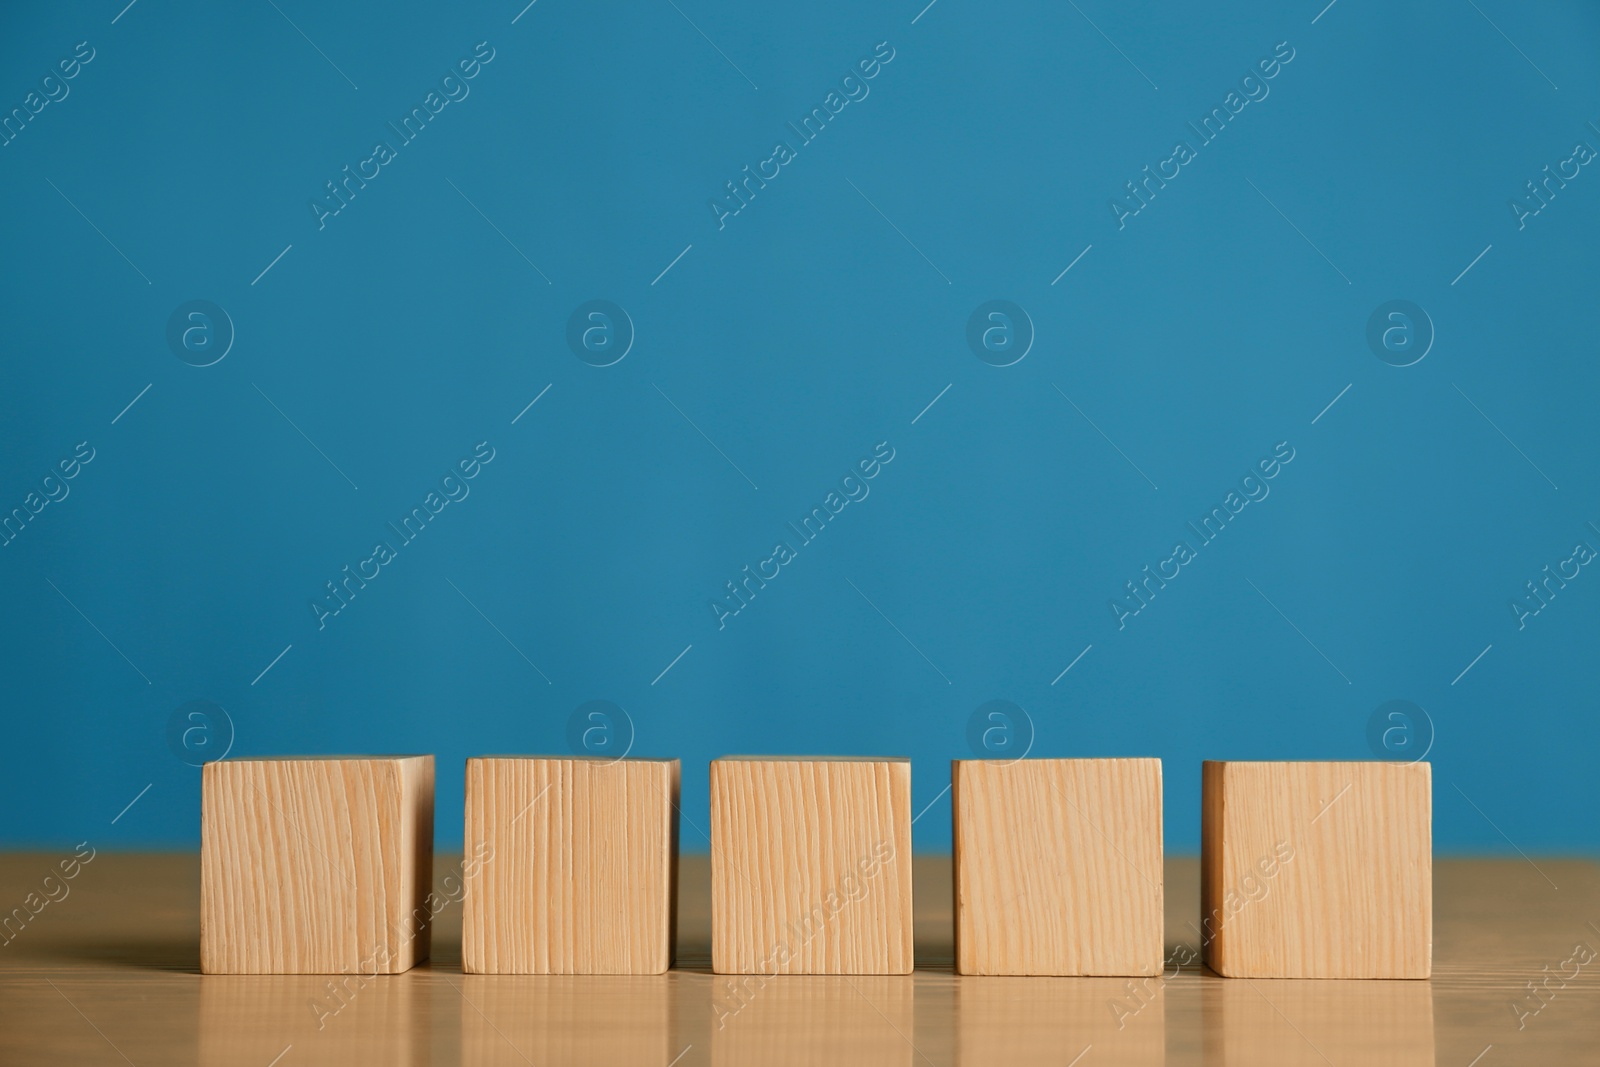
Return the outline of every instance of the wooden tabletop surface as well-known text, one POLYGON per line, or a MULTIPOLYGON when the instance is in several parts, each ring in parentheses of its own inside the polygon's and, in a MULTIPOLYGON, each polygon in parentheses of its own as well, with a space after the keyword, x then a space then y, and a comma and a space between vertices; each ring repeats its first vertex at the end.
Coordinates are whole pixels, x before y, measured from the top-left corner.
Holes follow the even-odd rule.
MULTIPOLYGON (((1438 860, 1435 870, 1435 971, 1428 981, 1223 980, 1190 965, 1166 979, 968 978, 953 976, 949 858, 916 859, 916 973, 907 977, 783 977, 737 989, 734 978, 709 973, 709 869, 704 856, 682 859, 678 967, 665 976, 616 978, 467 976, 460 973, 460 905, 452 903, 436 920, 432 961, 404 975, 348 982, 337 994, 328 976, 201 976, 198 972, 198 857, 193 854, 98 854, 70 880, 41 887, 66 854, 0 854, 0 907, 4 914, 29 902, 40 909, 0 947, 0 1064, 151 1065, 474 1064, 691 1066, 701 1064, 947 1065, 1270 1064, 1451 1065, 1600 1064, 1600 865, 1579 860, 1438 860)), ((1198 861, 1173 857, 1166 864, 1166 941, 1178 960, 1197 948, 1198 861)), ((441 854, 435 867, 442 880, 459 858, 441 854)))

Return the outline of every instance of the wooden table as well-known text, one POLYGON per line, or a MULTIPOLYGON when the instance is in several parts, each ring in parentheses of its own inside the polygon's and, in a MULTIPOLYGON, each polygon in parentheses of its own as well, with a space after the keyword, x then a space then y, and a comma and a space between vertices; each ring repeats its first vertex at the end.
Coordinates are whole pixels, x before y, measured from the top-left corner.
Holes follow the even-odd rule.
MULTIPOLYGON (((205 977, 198 974, 198 860, 194 854, 100 854, 19 930, 14 920, 0 953, 0 1065, 216 1064, 291 1067, 313 1064, 597 1064, 650 1067, 714 1064, 939 1065, 1275 1064, 1510 1065, 1600 1063, 1600 956, 1576 963, 1600 950, 1600 865, 1571 860, 1443 860, 1437 861, 1435 975, 1430 982, 1227 980, 1187 967, 1169 979, 963 978, 952 975, 949 858, 918 857, 916 872, 918 970, 910 977, 787 977, 746 984, 709 973, 709 874, 705 857, 683 858, 678 968, 665 976, 618 978, 465 976, 459 969, 459 905, 439 915, 432 961, 404 975, 336 985, 330 976, 205 977)), ((1198 862, 1176 857, 1166 867, 1168 945, 1197 947, 1198 862)), ((64 855, 0 855, 0 908, 20 907, 64 855)), ((441 880, 459 860, 441 855, 436 868, 441 880)))

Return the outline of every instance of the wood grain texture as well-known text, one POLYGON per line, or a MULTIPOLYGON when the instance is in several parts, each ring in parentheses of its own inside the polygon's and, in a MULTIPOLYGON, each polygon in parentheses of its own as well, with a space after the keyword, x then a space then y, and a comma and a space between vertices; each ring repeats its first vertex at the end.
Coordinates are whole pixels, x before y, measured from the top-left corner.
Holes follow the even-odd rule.
POLYGON ((466 761, 465 850, 482 861, 464 868, 463 969, 471 974, 659 974, 672 963, 676 911, 677 809, 680 781, 680 761, 551 757, 485 757, 466 761))
POLYGON ((956 760, 952 766, 956 970, 977 975, 1155 975, 1161 971, 1163 954, 1162 815, 1161 765, 1159 759, 1027 759, 1015 761, 956 760))
POLYGON ((1435 860, 1435 967, 1431 981, 1225 980, 1198 966, 1199 859, 1168 854, 1164 883, 1171 964, 1155 978, 1007 978, 952 975, 951 863, 947 856, 916 856, 917 971, 905 977, 745 976, 710 974, 710 868, 706 855, 682 856, 684 902, 677 967, 660 976, 462 976, 458 967, 461 855, 437 855, 433 887, 449 904, 434 918, 431 960, 404 974, 363 980, 325 975, 198 976, 200 855, 100 851, 70 879, 58 865, 71 846, 45 853, 0 853, 0 916, 51 887, 56 898, 0 941, 0 1064, 192 1067, 364 1067, 367 1063, 523 1067, 585 1062, 692 1067, 712 1062, 766 1064, 772 1055, 830 1067, 892 1063, 1066 1067, 1092 1043, 1075 1067, 1130 1063, 1186 1067, 1299 1064, 1513 1067, 1593 1064, 1600 993, 1600 867, 1593 861, 1542 856, 1435 860), (661 999, 666 1001, 666 1053, 646 1037, 661 1034, 661 999))
POLYGON ((1232 977, 1331 978, 1426 978, 1431 974, 1432 940, 1431 767, 1428 763, 1354 762, 1206 762, 1202 774, 1202 922, 1206 962, 1220 974, 1232 977))
POLYGON ((712 953, 715 972, 738 974, 907 974, 913 967, 910 762, 904 759, 790 758, 728 757, 711 762, 710 789, 712 858, 712 953))
POLYGON ((201 969, 206 973, 266 974, 399 973, 428 957, 430 942, 429 910, 426 901, 433 866, 434 757, 430 756, 246 759, 206 763, 202 772, 201 969))

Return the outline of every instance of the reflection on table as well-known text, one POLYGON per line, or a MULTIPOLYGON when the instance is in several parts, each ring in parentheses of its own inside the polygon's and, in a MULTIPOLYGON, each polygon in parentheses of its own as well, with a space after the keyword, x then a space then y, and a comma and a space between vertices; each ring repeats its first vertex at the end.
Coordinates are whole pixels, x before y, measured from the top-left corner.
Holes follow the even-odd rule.
POLYGON ((1349 1063, 1372 1067, 1431 1067, 1435 1062, 1433 989, 1429 981, 1330 981, 1267 979, 1217 979, 1202 984, 1201 996, 1206 1062, 1227 1065, 1279 1064, 1288 1067, 1349 1063))
MULTIPOLYGON (((1442 861, 1436 865, 1436 970, 1429 981, 1224 980, 1189 966, 1170 979, 957 977, 950 970, 949 861, 917 857, 917 971, 909 976, 784 976, 764 981, 709 973, 709 894, 704 858, 685 858, 678 968, 660 977, 480 976, 460 972, 458 914, 441 914, 431 961, 405 975, 383 976, 200 976, 196 934, 198 869, 193 856, 104 855, 77 880, 70 898, 53 905, 0 949, 0 1064, 46 1063, 361 1067, 366 1064, 487 1065, 637 1064, 643 1067, 753 1064, 880 1065, 1207 1065, 1385 1065, 1571 1063, 1592 1061, 1600 994, 1592 964, 1574 975, 1575 944, 1600 945, 1600 867, 1580 861, 1442 861)), ((1192 859, 1167 861, 1168 934, 1192 941, 1199 871, 1192 859)), ((0 898, 24 898, 49 856, 0 857, 0 898)))

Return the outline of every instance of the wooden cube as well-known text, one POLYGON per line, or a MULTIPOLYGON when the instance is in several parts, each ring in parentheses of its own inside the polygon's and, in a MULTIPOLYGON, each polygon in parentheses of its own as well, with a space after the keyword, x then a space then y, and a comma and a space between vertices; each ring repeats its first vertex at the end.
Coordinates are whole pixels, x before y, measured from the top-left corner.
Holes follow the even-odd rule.
POLYGON ((478 862, 464 866, 462 961, 465 972, 487 974, 658 974, 668 970, 674 955, 680 761, 581 757, 483 757, 466 761, 465 852, 478 862))
POLYGON ((712 761, 710 775, 713 970, 725 974, 909 974, 913 966, 910 762, 905 759, 818 757, 798 758, 728 757, 712 761))
POLYGON ((1340 978, 1428 978, 1432 968, 1431 766, 1426 763, 1362 762, 1205 762, 1203 766, 1202 857, 1202 939, 1207 965, 1227 977, 1340 978))
POLYGON ((432 881, 434 776, 432 755, 384 757, 323 757, 227 760, 205 763, 202 774, 201 970, 206 973, 338 973, 389 974, 403 972, 429 956, 431 914, 426 900, 432 881))
POLYGON ((1142 759, 1027 759, 1010 761, 956 760, 952 764, 956 971, 974 975, 1149 976, 1161 973, 1163 957, 1163 860, 1161 760, 1142 759))

